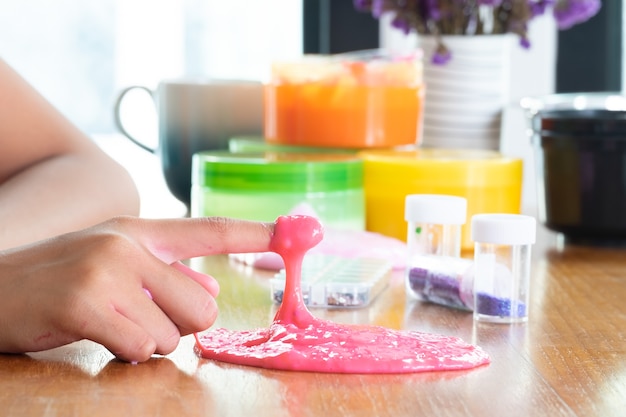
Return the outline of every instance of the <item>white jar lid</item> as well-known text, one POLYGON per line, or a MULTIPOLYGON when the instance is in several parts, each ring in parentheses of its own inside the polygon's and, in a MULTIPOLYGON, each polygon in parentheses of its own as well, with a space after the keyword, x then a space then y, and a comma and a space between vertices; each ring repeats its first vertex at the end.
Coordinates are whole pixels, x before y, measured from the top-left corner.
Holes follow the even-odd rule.
POLYGON ((405 221, 414 222, 438 224, 452 224, 461 225, 466 222, 467 201, 465 198, 457 196, 432 194, 414 194, 405 196, 405 221))
POLYGON ((472 241, 480 243, 505 244, 513 245, 524 244, 531 244, 535 243, 536 235, 536 222, 535 218, 527 215, 509 214, 479 214, 472 216, 471 229, 472 241))

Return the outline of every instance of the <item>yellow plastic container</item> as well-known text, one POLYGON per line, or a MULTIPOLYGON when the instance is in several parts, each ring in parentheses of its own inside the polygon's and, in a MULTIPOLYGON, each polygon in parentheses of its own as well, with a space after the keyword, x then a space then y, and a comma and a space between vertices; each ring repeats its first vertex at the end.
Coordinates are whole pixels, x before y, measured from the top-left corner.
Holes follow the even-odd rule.
POLYGON ((405 197, 409 194, 440 194, 460 196, 467 198, 467 219, 462 228, 462 250, 473 250, 470 227, 472 215, 482 213, 520 213, 521 203, 523 168, 523 160, 516 158, 506 157, 497 152, 476 150, 426 149, 415 150, 376 150, 359 152, 364 161, 364 187, 366 203, 366 229, 406 241, 408 225, 404 219, 405 197))

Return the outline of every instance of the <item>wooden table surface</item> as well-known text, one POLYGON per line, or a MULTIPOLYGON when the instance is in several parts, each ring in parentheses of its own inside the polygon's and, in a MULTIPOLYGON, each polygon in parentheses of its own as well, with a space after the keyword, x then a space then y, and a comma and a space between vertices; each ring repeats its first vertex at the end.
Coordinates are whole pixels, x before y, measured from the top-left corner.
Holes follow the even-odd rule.
MULTIPOLYGON (((364 323, 459 336, 484 348, 492 358, 492 364, 474 370, 397 375, 341 375, 274 371, 220 363, 197 358, 192 337, 185 337, 176 351, 166 357, 156 357, 145 363, 134 365, 117 361, 101 346, 85 341, 45 352, 26 355, 0 355, 0 415, 21 416, 365 416, 614 416, 626 416, 626 250, 575 246, 558 247, 554 235, 545 232, 533 250, 531 300, 528 323, 516 325, 474 324, 471 314, 405 298, 401 272, 392 277, 391 285, 368 308, 341 311, 313 310, 315 315, 340 322, 364 323)), ((238 329, 267 327, 276 309, 269 298, 269 274, 251 270, 222 256, 191 260, 192 266, 207 271, 219 279, 223 290, 218 300, 221 309, 217 326, 238 329)))

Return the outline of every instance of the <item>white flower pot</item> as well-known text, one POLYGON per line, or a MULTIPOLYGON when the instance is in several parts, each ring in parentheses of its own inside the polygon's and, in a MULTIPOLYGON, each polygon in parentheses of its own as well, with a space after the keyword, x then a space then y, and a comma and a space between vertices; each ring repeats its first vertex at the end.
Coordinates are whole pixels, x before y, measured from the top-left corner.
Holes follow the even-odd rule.
POLYGON ((514 37, 508 34, 498 35, 464 36, 444 35, 441 39, 452 54, 451 60, 444 64, 434 64, 431 59, 437 46, 436 39, 432 36, 419 35, 417 44, 424 50, 424 63, 425 103, 423 123, 423 147, 487 149, 499 150, 501 130, 502 112, 509 99, 510 52, 514 37))

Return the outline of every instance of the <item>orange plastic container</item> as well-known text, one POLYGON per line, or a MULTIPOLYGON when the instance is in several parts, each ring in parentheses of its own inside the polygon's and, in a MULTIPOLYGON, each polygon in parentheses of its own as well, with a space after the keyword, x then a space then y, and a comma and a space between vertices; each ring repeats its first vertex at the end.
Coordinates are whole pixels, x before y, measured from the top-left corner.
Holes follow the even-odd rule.
POLYGON ((497 152, 470 150, 420 149, 418 150, 381 150, 363 151, 358 154, 364 159, 364 185, 366 205, 366 229, 406 241, 408 224, 404 219, 405 197, 409 194, 440 194, 460 196, 467 198, 467 220, 462 229, 462 250, 473 250, 473 244, 471 240, 470 219, 474 214, 485 213, 520 213, 521 205, 523 163, 522 159, 506 157, 497 152))
POLYGON ((424 96, 421 55, 397 57, 383 55, 378 51, 327 56, 311 55, 295 62, 275 63, 272 67, 272 80, 264 86, 264 136, 267 143, 322 147, 357 148, 376 148, 418 144, 421 140, 421 128, 424 96))

